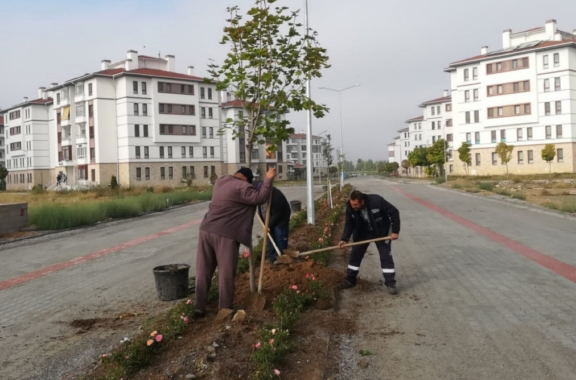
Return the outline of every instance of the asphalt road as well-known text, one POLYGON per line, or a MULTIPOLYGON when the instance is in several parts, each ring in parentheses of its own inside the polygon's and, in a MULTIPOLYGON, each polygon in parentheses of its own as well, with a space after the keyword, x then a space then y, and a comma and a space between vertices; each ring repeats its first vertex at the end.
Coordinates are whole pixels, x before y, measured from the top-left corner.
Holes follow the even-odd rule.
POLYGON ((454 380, 483 379, 506 380, 576 379, 576 220, 506 202, 440 189, 436 186, 405 184, 369 178, 357 183, 358 189, 380 194, 400 209, 402 222, 400 238, 393 246, 400 296, 391 296, 383 288, 377 251, 371 246, 360 269, 362 286, 343 292, 342 312, 357 311, 359 327, 357 335, 343 337, 339 349, 340 355, 337 379, 454 380), (368 350, 373 354, 362 358, 358 350, 368 350), (363 369, 357 364, 364 359, 369 366, 363 369))
MULTIPOLYGON (((0 380, 38 379, 45 380, 72 378, 76 370, 91 365, 97 357, 122 339, 126 331, 113 320, 120 315, 167 307, 167 303, 157 301, 152 268, 159 265, 174 263, 189 263, 194 268, 199 224, 209 206, 207 202, 128 220, 107 223, 94 227, 48 235, 43 237, 0 246, 0 257, 3 263, 0 267, 0 380), (111 327, 85 332, 70 325, 70 321, 102 318, 98 325, 111 327)), ((290 187, 282 189, 288 199, 306 201, 306 187, 290 187)), ((315 196, 321 195, 321 186, 315 186, 315 196)))

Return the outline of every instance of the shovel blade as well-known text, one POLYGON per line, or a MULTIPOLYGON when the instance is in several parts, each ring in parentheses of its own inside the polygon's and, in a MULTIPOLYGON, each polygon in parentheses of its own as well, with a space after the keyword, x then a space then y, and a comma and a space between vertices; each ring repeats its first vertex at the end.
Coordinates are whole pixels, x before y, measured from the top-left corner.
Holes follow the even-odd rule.
POLYGON ((299 257, 299 252, 295 250, 290 249, 287 249, 283 250, 283 256, 287 256, 292 258, 296 258, 299 257))
POLYGON ((247 301, 246 308, 249 312, 258 312, 263 311, 266 305, 266 298, 263 294, 257 293, 252 293, 249 297, 247 301))

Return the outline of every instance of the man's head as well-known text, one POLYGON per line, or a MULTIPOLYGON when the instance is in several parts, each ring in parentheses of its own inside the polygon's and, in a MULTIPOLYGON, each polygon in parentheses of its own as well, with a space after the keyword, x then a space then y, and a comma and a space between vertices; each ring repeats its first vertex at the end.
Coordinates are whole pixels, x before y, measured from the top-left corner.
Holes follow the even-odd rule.
POLYGON ((240 179, 249 183, 252 183, 254 177, 251 169, 247 168, 241 168, 236 172, 234 176, 240 179))
POLYGON ((363 208, 365 204, 365 194, 359 191, 356 190, 351 193, 350 198, 350 204, 353 209, 357 211, 363 208))

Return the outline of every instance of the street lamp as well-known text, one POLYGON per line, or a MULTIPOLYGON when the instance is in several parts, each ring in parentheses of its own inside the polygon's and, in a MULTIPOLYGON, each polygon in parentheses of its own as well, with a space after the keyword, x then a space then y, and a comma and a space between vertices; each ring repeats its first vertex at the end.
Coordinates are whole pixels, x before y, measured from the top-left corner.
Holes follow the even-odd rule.
MULTIPOLYGON (((319 184, 322 185, 321 174, 320 170, 321 168, 320 164, 318 167, 319 171, 319 184)), ((318 134, 317 136, 319 137, 328 131, 329 130, 324 130, 324 131, 318 134)), ((321 163, 324 160, 322 156, 322 149, 320 149, 320 151, 321 163)), ((321 147, 321 144, 320 145, 321 147)))
MULTIPOLYGON (((307 220, 308 224, 314 225, 315 223, 314 187, 312 152, 312 111, 310 107, 307 108, 307 137, 306 141, 307 151, 306 155, 308 164, 307 167, 307 220)), ((308 0, 305 0, 305 23, 306 37, 308 37, 309 29, 308 0)), ((307 79, 306 84, 306 97, 311 100, 311 83, 310 79, 307 79)), ((310 40, 307 38, 307 44, 310 48, 310 40)))
POLYGON ((341 93, 352 88, 360 86, 360 84, 355 84, 343 89, 338 90, 325 87, 318 87, 321 89, 330 91, 337 92, 339 96, 339 103, 340 125, 340 136, 341 144, 340 154, 342 158, 341 163, 342 163, 341 168, 340 188, 342 189, 344 182, 344 163, 343 156, 344 158, 343 141, 343 129, 342 112, 341 97, 341 93))

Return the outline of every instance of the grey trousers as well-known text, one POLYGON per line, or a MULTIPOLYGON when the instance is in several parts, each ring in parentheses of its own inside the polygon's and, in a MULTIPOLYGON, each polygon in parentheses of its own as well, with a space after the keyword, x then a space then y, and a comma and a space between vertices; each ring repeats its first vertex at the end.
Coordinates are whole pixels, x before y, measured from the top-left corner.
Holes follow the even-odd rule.
POLYGON ((212 278, 217 267, 218 267, 219 302, 219 309, 232 308, 235 286, 235 275, 238 261, 239 251, 239 243, 232 239, 200 230, 197 253, 196 268, 195 301, 195 306, 197 310, 204 310, 208 301, 208 294, 210 287, 212 278))

